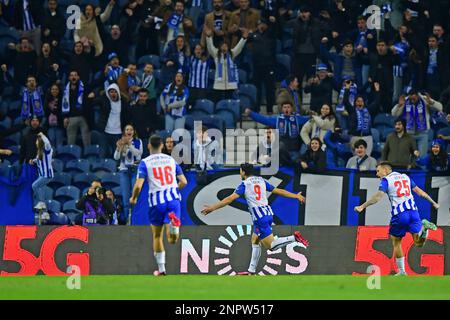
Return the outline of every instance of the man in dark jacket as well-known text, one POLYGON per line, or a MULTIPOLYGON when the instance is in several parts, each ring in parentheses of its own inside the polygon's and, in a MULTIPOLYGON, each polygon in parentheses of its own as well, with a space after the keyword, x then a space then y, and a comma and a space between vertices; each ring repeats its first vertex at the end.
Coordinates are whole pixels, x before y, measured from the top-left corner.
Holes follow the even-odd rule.
POLYGON ((328 72, 328 67, 324 64, 320 64, 317 68, 317 74, 313 77, 309 79, 307 84, 304 89, 304 93, 311 93, 310 109, 320 114, 320 109, 324 104, 328 105, 332 105, 332 94, 334 85, 333 82, 333 74, 328 72))
POLYGON ((67 144, 75 144, 78 130, 80 129, 84 147, 90 145, 90 132, 88 124, 90 115, 89 104, 88 98, 93 98, 95 94, 91 93, 88 96, 87 88, 82 81, 81 81, 77 71, 73 70, 69 73, 69 81, 64 89, 62 103, 62 115, 64 119, 64 126, 67 130, 67 144))
POLYGON ((40 119, 36 116, 32 116, 31 120, 27 120, 27 123, 29 123, 29 129, 27 133, 21 138, 20 148, 19 163, 21 164, 25 163, 28 164, 30 160, 35 159, 37 154, 37 149, 36 144, 37 134, 45 131, 40 125, 40 119))
POLYGON ((58 46, 62 37, 63 37, 66 30, 66 22, 64 17, 58 9, 57 0, 48 0, 48 7, 45 11, 43 16, 42 23, 41 31, 42 33, 41 38, 43 43, 50 43, 54 48, 58 46))
POLYGON ((33 45, 35 52, 40 56, 41 40, 41 20, 43 16, 43 7, 41 1, 33 0, 19 0, 15 2, 14 13, 14 26, 20 33, 21 37, 27 37, 33 45))
POLYGON ((163 127, 163 122, 162 124, 161 118, 158 114, 156 106, 152 106, 148 98, 148 93, 146 89, 141 89, 139 92, 138 101, 129 109, 130 115, 130 120, 134 127, 137 133, 139 138, 143 140, 144 145, 146 145, 145 141, 147 140, 154 131, 159 130, 163 127))
POLYGON ((88 86, 90 79, 91 72, 93 65, 93 60, 95 51, 89 47, 84 49, 82 42, 75 42, 73 52, 69 54, 62 54, 64 59, 67 61, 70 69, 77 71, 81 81, 88 86))
POLYGON ((428 47, 424 54, 423 59, 423 78, 425 82, 424 86, 429 94, 435 99, 439 98, 441 93, 446 87, 449 76, 448 74, 450 71, 447 52, 446 53, 444 45, 439 45, 437 37, 434 35, 430 35, 428 38, 428 47))
POLYGON ((320 44, 322 36, 325 31, 321 22, 311 16, 311 10, 306 6, 301 7, 299 17, 295 20, 293 39, 294 44, 293 47, 294 52, 293 71, 294 74, 297 78, 301 86, 304 77, 314 74, 314 68, 317 56, 320 50, 320 44))
POLYGON ((33 49, 30 43, 28 38, 22 38, 19 40, 19 44, 9 43, 8 46, 9 50, 8 61, 11 61, 11 63, 14 68, 14 80, 16 84, 21 85, 25 85, 26 80, 28 75, 35 75, 37 72, 37 67, 36 63, 37 59, 37 54, 33 49))
POLYGON ((276 55, 276 43, 274 31, 272 23, 266 23, 268 22, 263 20, 258 22, 257 32, 253 33, 249 38, 249 40, 253 45, 253 81, 257 89, 257 99, 255 109, 259 113, 261 102, 261 98, 262 86, 265 85, 267 112, 269 114, 273 113, 273 106, 275 103, 275 75, 276 55))

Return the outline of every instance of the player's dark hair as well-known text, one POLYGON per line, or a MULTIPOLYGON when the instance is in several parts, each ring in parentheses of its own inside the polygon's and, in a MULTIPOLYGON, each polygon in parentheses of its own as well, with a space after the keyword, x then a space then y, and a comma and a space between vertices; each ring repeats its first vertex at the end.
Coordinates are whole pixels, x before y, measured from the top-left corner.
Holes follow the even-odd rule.
POLYGON ((244 163, 240 165, 240 167, 246 176, 250 176, 254 175, 254 166, 252 164, 248 163, 244 163))
POLYGON ((356 141, 354 145, 354 147, 355 149, 361 146, 364 146, 365 149, 367 149, 367 142, 365 140, 361 139, 360 139, 356 141))
POLYGON ((163 143, 163 141, 161 137, 157 135, 152 135, 150 138, 149 143, 152 149, 158 149, 163 143))
POLYGON ((384 161, 380 162, 377 166, 377 167, 379 166, 388 167, 392 172, 392 166, 390 162, 386 161, 384 161))

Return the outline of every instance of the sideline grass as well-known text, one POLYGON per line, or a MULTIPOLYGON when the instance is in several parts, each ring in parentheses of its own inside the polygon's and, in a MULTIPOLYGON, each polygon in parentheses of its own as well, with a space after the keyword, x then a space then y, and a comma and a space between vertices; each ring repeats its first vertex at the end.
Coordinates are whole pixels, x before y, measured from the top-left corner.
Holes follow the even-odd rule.
POLYGON ((417 276, 413 277, 381 277, 381 290, 369 290, 366 285, 368 277, 358 276, 257 276, 246 277, 183 275, 177 275, 164 277, 144 276, 111 276, 93 276, 81 277, 81 290, 69 290, 66 286, 67 277, 34 276, 30 277, 0 277, 0 299, 118 299, 207 300, 235 299, 239 300, 252 299, 272 300, 283 299, 290 300, 309 299, 424 299, 450 299, 450 276, 434 277, 417 276))

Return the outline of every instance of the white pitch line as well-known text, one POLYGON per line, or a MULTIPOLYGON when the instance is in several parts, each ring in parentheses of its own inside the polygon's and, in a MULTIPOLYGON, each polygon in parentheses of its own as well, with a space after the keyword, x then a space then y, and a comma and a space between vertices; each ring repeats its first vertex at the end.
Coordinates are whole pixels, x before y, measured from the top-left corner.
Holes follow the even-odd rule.
POLYGON ((267 254, 270 255, 278 254, 282 252, 282 251, 281 247, 280 249, 278 249, 274 251, 267 250, 267 254))

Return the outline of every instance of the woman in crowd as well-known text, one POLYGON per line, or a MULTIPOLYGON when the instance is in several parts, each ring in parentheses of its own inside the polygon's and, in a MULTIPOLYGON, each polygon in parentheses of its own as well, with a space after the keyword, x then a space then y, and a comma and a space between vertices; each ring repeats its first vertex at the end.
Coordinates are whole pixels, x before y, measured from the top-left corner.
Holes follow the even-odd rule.
POLYGON ((55 82, 49 89, 46 94, 44 101, 44 109, 46 117, 47 133, 49 139, 52 145, 56 147, 63 145, 64 133, 65 132, 63 124, 63 120, 61 116, 61 112, 62 94, 59 86, 55 82))
POLYGON ((141 158, 143 151, 143 145, 142 140, 138 138, 134 128, 132 125, 127 125, 124 130, 122 138, 117 141, 114 156, 114 160, 120 160, 119 170, 122 195, 124 209, 124 213, 128 214, 130 207, 129 201, 132 189, 136 180, 137 170, 137 166, 141 158))
POLYGON ((300 158, 300 170, 303 171, 307 170, 309 172, 321 172, 325 171, 326 167, 326 155, 322 148, 322 144, 321 140, 317 137, 311 139, 309 146, 307 150, 300 158))
POLYGON ((184 129, 185 122, 186 106, 188 99, 189 95, 189 91, 184 81, 184 77, 181 72, 177 72, 175 76, 174 81, 170 84, 166 86, 160 97, 161 107, 165 114, 165 130, 170 131, 170 132, 176 129, 184 129))
POLYGON ((443 142, 438 139, 433 140, 430 152, 426 155, 417 159, 417 164, 424 167, 431 172, 449 172, 449 159, 450 157, 442 146, 443 142))

